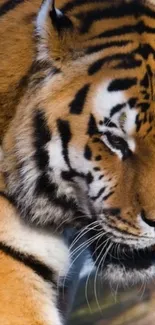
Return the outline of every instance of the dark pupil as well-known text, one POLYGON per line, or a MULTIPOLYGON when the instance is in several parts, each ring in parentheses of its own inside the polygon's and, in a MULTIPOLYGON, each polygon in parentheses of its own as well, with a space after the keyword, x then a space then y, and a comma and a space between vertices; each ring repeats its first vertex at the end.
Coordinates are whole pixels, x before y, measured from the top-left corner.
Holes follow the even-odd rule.
POLYGON ((109 143, 113 148, 122 152, 123 160, 127 159, 132 153, 128 146, 127 142, 124 139, 109 132, 105 132, 104 134, 105 134, 107 138, 109 143))

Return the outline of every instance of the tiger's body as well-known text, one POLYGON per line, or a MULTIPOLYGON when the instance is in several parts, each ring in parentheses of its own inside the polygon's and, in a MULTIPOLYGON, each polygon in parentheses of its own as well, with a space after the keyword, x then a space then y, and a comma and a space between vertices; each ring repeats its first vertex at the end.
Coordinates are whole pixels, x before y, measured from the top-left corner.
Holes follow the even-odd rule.
MULTIPOLYGON (((155 110, 154 91, 155 49, 155 5, 153 0, 135 0, 131 1, 119 0, 87 0, 57 1, 45 0, 40 8, 40 1, 15 1, 1 1, 0 10, 1 19, 0 52, 1 63, 0 72, 0 135, 4 151, 3 168, 6 185, 5 193, 16 207, 23 223, 27 223, 31 227, 62 229, 68 225, 75 227, 80 225, 84 230, 85 221, 90 225, 91 249, 99 269, 104 259, 104 275, 115 281, 126 281, 152 278, 155 272, 154 259, 155 237, 154 233, 155 217, 155 175, 154 171, 155 155, 155 135, 154 114, 155 110), (120 256, 117 249, 119 246, 120 256)), ((51 242, 54 237, 51 230, 51 242)), ((53 324, 59 324, 54 319, 53 324)), ((66 260, 68 265, 68 254, 66 260)))
MULTIPOLYGON (((24 325, 28 324, 33 325, 61 325, 63 318, 60 313, 58 307, 58 289, 57 284, 60 280, 60 276, 65 276, 69 267, 69 252, 67 247, 59 236, 52 234, 48 230, 40 231, 23 223, 12 203, 8 201, 8 198, 0 192, 0 261, 1 265, 0 272, 0 285, 1 289, 0 312, 0 322, 4 325, 24 325)), ((4 183, 0 177, 0 189, 4 191, 4 183)))

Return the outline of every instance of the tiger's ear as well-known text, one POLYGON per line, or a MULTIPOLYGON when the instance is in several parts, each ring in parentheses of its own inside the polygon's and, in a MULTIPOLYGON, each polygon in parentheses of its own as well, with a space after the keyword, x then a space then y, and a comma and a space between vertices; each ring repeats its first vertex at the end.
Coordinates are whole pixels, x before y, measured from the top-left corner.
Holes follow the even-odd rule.
POLYGON ((50 14, 51 21, 56 30, 60 32, 64 30, 65 29, 72 28, 73 26, 73 25, 70 19, 59 10, 55 8, 55 2, 54 0, 50 1, 52 2, 52 7, 49 14, 50 14))
POLYGON ((70 39, 71 32, 73 29, 73 24, 70 18, 62 13, 59 9, 56 9, 54 0, 44 0, 37 16, 36 23, 36 33, 38 37, 38 52, 42 52, 41 56, 43 59, 43 51, 45 55, 45 49, 48 49, 50 53, 51 58, 55 59, 58 54, 59 58, 61 56, 60 52, 64 52, 62 50, 62 44, 67 50, 67 44, 70 39))
POLYGON ((55 0, 44 0, 42 3, 42 4, 37 17, 37 27, 39 30, 44 29, 47 22, 49 18, 50 18, 52 26, 58 31, 60 31, 67 28, 71 28, 73 26, 71 20, 58 9, 56 9, 55 4, 55 0))

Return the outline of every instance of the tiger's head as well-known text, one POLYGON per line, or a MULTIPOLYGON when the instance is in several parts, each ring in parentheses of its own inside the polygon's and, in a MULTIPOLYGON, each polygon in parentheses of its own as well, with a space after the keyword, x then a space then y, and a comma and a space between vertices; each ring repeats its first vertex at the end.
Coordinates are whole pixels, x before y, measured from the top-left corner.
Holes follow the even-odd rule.
POLYGON ((28 88, 18 108, 14 119, 4 141, 4 166, 9 195, 14 199, 24 218, 41 226, 53 224, 57 227, 68 224, 73 225, 80 222, 81 227, 86 220, 90 225, 92 253, 100 267, 104 259, 104 268, 106 276, 116 280, 144 277, 151 277, 155 272, 153 247, 155 243, 155 136, 154 117, 155 103, 154 99, 155 43, 153 38, 155 33, 155 11, 148 1, 88 1, 86 5, 84 1, 71 1, 64 4, 61 10, 57 10, 52 0, 44 0, 36 20, 36 56, 31 69, 28 88))

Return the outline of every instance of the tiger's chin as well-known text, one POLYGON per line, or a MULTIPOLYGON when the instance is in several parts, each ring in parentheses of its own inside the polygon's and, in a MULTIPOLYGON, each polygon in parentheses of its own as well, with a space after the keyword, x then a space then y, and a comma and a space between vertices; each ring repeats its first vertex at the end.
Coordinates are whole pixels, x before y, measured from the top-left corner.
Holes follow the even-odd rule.
POLYGON ((126 244, 122 243, 120 244, 116 243, 109 238, 109 240, 105 235, 105 239, 98 240, 91 245, 91 251, 93 259, 99 274, 104 280, 108 280, 110 283, 124 285, 132 285, 137 284, 143 282, 151 281, 155 276, 155 245, 139 249, 133 248, 126 244), (107 243, 105 246, 105 242, 107 243))
POLYGON ((140 268, 138 269, 134 267, 129 269, 122 265, 108 264, 102 272, 101 277, 105 280, 106 280, 112 284, 123 286, 135 285, 139 283, 146 283, 154 279, 155 277, 155 260, 154 262, 154 266, 153 264, 149 266, 146 268, 140 268))

